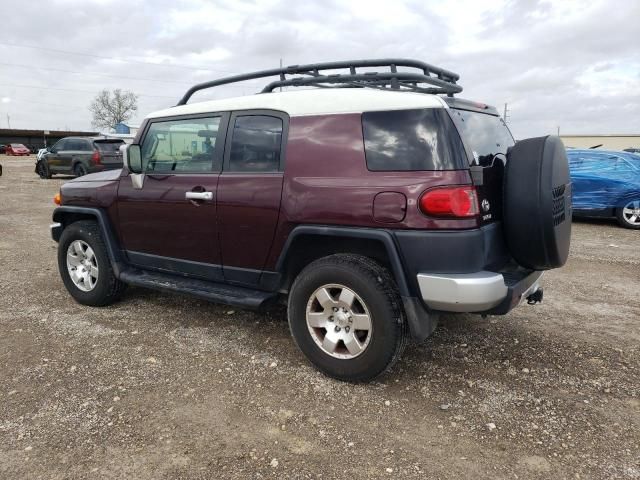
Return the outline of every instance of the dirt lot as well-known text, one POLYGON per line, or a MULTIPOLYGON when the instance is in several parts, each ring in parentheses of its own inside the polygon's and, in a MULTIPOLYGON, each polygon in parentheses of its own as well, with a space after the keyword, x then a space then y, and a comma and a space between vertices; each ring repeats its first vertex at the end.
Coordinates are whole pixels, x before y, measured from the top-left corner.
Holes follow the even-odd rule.
POLYGON ((53 206, 51 199, 65 179, 41 180, 33 173, 33 158, 0 158, 5 170, 0 182, 0 478, 118 478, 325 478, 640 478, 640 232, 624 230, 609 222, 575 222, 571 258, 566 268, 545 275, 545 303, 536 307, 523 306, 504 317, 481 318, 472 316, 446 317, 433 336, 423 344, 410 346, 396 368, 376 383, 352 386, 325 378, 306 363, 290 338, 283 310, 258 315, 183 297, 130 288, 122 303, 101 310, 78 305, 67 295, 56 269, 56 246, 47 232, 53 206))

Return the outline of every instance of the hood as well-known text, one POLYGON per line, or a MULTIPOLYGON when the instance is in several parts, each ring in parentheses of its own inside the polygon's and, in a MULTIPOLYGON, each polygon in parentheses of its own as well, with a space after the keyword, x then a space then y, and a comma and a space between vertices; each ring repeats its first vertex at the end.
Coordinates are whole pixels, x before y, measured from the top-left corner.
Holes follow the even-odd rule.
POLYGON ((82 176, 71 180, 66 183, 94 182, 99 182, 114 181, 118 179, 121 175, 122 169, 115 169, 101 172, 93 173, 82 176))

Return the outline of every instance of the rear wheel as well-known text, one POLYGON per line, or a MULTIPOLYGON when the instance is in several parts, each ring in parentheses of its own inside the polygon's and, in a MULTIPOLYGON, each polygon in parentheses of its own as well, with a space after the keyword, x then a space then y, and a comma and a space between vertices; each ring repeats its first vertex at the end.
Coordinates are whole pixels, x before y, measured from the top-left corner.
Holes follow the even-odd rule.
POLYGON ((87 168, 82 163, 78 163, 74 166, 73 170, 74 174, 78 177, 85 176, 88 172, 87 168))
POLYGON ((408 332, 395 282, 389 272, 376 262, 366 257, 355 255, 338 254, 320 259, 310 264, 298 275, 290 291, 288 309, 289 325, 295 342, 312 364, 329 376, 346 381, 368 381, 382 374, 397 361, 405 347, 408 336, 408 332))
POLYGON ((628 202, 625 206, 616 210, 616 216, 618 221, 620 225, 626 228, 635 229, 640 229, 640 199, 636 199, 628 202))
POLYGON ((95 221, 80 221, 71 224, 64 229, 60 238, 58 248, 58 264, 61 277, 65 286, 74 299, 83 305, 96 306, 106 306, 118 300, 127 286, 116 278, 110 263, 105 245, 102 239, 98 225, 95 221))

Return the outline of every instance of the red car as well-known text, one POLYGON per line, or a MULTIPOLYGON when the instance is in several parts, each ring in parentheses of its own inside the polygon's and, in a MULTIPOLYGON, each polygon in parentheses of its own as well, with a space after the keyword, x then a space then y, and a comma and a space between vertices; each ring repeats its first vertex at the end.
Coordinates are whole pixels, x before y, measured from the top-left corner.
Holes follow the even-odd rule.
POLYGON ((30 155, 30 150, 22 144, 12 143, 14 144, 10 144, 6 145, 5 150, 5 154, 8 155, 15 155, 19 156, 24 155, 30 155))

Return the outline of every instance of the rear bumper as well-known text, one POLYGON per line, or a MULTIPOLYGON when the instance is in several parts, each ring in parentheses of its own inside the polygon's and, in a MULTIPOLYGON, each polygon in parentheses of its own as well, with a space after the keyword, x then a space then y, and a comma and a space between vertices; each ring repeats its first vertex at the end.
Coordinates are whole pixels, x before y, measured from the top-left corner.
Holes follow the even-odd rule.
POLYGON ((501 273, 485 271, 460 274, 443 274, 421 273, 416 276, 421 296, 426 305, 433 310, 446 312, 504 314, 519 304, 522 300, 539 288, 539 280, 543 272, 521 272, 501 273))

